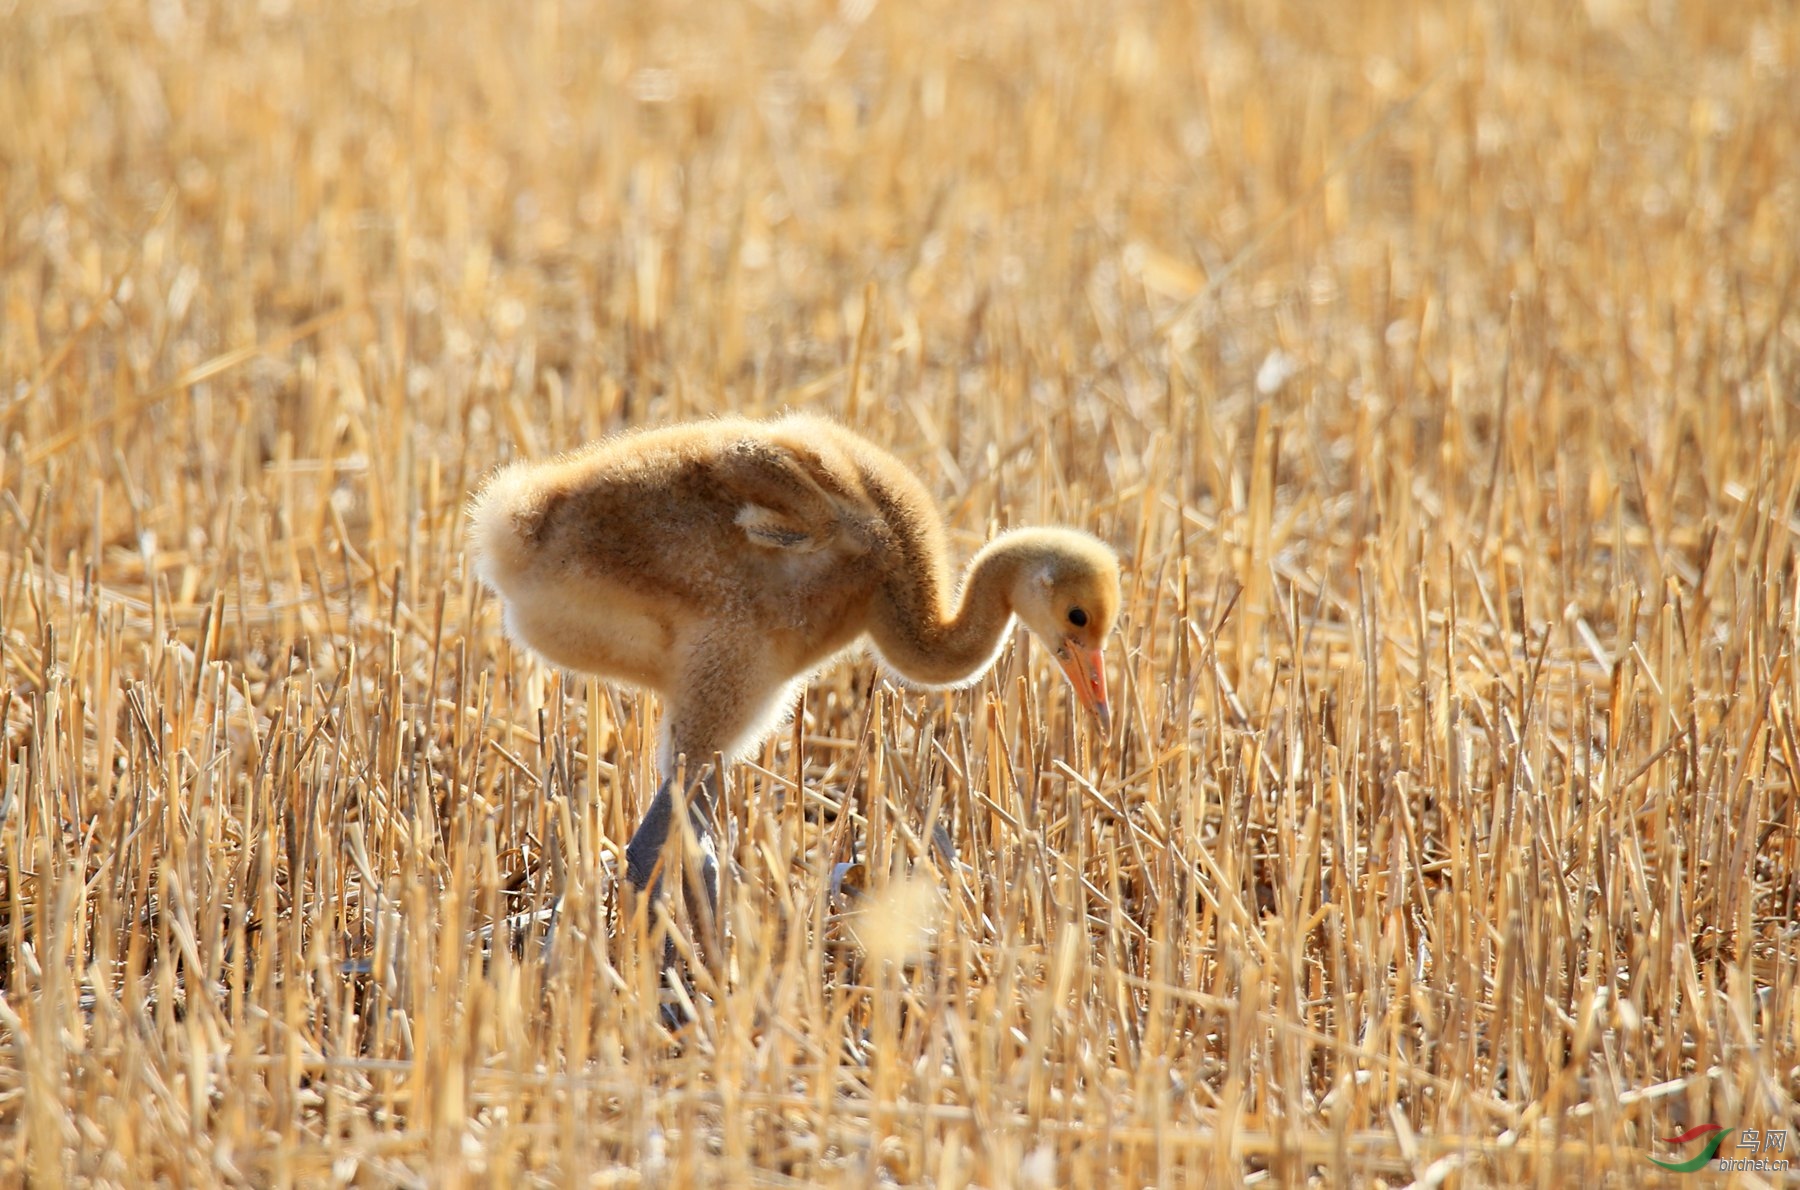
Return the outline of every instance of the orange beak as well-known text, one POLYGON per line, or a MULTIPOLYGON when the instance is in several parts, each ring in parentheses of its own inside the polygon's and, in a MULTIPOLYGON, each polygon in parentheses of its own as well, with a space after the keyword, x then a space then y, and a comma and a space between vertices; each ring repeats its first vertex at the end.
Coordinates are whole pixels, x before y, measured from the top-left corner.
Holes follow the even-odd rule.
POLYGON ((1066 638, 1056 651, 1057 661, 1073 687, 1079 703, 1096 717, 1103 738, 1110 735, 1110 716, 1102 651, 1098 648, 1088 649, 1066 638))

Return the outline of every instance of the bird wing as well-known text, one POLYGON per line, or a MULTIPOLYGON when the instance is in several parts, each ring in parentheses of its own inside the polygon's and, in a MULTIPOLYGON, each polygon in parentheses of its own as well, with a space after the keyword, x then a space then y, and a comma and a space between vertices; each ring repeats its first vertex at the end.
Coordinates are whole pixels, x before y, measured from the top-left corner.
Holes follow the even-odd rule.
POLYGON ((816 552, 826 544, 822 538, 794 522, 780 511, 754 503, 745 503, 739 510, 734 519, 754 544, 800 552, 816 552))
POLYGON ((722 453, 718 473, 725 489, 741 504, 734 518, 752 544, 797 552, 817 552, 841 538, 840 502, 824 489, 795 454, 783 445, 747 438, 733 444, 722 453))

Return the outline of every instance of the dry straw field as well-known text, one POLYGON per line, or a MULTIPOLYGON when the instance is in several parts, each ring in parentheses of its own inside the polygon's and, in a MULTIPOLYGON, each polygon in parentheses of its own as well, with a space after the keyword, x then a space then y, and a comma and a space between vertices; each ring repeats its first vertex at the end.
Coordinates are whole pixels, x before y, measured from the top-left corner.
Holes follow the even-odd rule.
POLYGON ((407 3, 18 0, 0 6, 0 1181, 254 1185, 1642 1185, 1697 1149, 1658 1140, 1700 1125, 1793 1132, 1800 1123, 1800 676, 1796 539, 1800 532, 1800 20, 1784 2, 1142 3, 407 3), (547 668, 508 642, 467 561, 464 501, 486 471, 627 427, 780 408, 830 413, 901 455, 939 498, 962 557, 1008 524, 1073 522, 1110 539, 1128 561, 1123 621, 1109 648, 1116 728, 1097 738, 1043 651, 1015 639, 990 677, 964 692, 905 691, 864 660, 815 681, 794 724, 734 775, 725 966, 694 973, 695 1025, 665 1034, 643 931, 615 883, 623 843, 653 788, 654 700, 547 668), (861 896, 830 895, 834 864, 864 864, 861 896))

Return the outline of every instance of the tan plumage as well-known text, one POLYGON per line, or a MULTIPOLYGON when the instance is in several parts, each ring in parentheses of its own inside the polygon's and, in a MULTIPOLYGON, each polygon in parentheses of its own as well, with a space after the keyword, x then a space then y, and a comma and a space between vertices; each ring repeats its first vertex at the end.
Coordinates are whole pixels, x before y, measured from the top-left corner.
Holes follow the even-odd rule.
POLYGON ((556 664, 655 690, 666 702, 658 759, 666 782, 628 850, 629 874, 642 888, 661 851, 669 820, 667 778, 681 754, 695 770, 719 753, 729 760, 749 752, 778 724, 806 676, 865 638, 897 673, 916 684, 953 685, 979 678, 995 658, 1014 615, 1056 653, 1081 702, 1105 722, 1108 714, 1100 649, 1118 614, 1120 572, 1113 551, 1093 537, 1068 529, 1021 529, 1000 535, 971 560, 958 597, 952 586, 941 519, 922 484, 894 457, 834 422, 793 415, 769 422, 724 418, 613 437, 548 462, 516 464, 495 474, 471 502, 472 546, 480 576, 504 601, 508 633, 556 664))

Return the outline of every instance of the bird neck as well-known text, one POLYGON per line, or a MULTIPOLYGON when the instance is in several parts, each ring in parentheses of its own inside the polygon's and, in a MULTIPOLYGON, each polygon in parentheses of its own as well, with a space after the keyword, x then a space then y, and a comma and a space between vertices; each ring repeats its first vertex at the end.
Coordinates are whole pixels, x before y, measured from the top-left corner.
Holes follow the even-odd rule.
POLYGON ((1003 534, 978 553, 968 566, 954 612, 948 609, 941 562, 924 576, 916 574, 903 584, 904 592, 890 597, 888 613, 875 633, 876 644, 887 663, 908 680, 928 685, 957 685, 981 676, 996 658, 1014 614, 1013 593, 1033 551, 1026 540, 1003 534))

